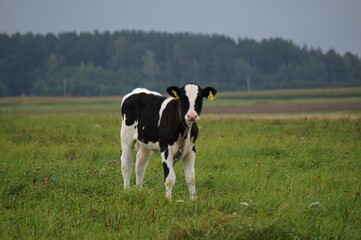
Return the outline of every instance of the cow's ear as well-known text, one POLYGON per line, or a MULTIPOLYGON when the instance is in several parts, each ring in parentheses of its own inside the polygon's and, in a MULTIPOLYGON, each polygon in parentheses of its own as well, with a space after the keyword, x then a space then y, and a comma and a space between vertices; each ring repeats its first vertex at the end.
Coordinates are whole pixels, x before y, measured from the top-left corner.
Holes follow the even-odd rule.
POLYGON ((176 86, 170 86, 172 87, 168 87, 167 90, 168 94, 174 98, 176 99, 179 98, 180 94, 181 96, 181 90, 176 86))
POLYGON ((202 92, 203 96, 207 98, 209 101, 213 101, 216 98, 217 90, 211 87, 207 87, 203 89, 202 92))

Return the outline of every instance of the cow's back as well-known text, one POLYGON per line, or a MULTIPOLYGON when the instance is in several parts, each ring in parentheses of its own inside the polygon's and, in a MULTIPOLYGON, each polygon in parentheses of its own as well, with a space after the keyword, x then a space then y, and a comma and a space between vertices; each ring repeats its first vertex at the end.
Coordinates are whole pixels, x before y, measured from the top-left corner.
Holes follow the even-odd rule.
POLYGON ((129 94, 125 96, 121 106, 122 116, 124 121, 127 126, 134 126, 133 130, 137 131, 136 137, 139 141, 146 144, 151 143, 157 143, 159 140, 159 125, 158 127, 161 106, 163 102, 166 98, 155 92, 152 92, 145 89, 138 89, 129 94))
POLYGON ((122 116, 127 126, 133 125, 135 122, 139 122, 139 120, 145 109, 157 111, 155 110, 159 110, 161 102, 164 100, 164 97, 159 94, 160 93, 150 91, 143 89, 138 88, 134 90, 130 93, 124 96, 121 106, 121 110, 122 116))

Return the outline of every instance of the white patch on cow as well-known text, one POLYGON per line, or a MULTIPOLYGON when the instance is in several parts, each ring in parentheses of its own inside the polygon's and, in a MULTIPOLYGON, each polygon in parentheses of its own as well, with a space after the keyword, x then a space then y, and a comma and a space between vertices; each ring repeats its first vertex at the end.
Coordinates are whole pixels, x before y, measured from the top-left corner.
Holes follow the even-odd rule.
POLYGON ((138 121, 136 121, 131 125, 128 126, 126 123, 126 115, 125 113, 123 117, 121 131, 123 132, 121 136, 125 142, 133 142, 137 139, 138 135, 137 127, 138 123, 138 121))
POLYGON ((166 99, 162 102, 159 112, 159 115, 158 126, 160 126, 160 123, 164 109, 165 109, 169 102, 170 102, 175 98, 170 97, 166 99))
POLYGON ((126 125, 126 113, 123 117, 121 130, 120 131, 120 136, 122 149, 121 164, 121 168, 124 181, 124 189, 128 188, 130 185, 130 181, 132 165, 132 151, 134 147, 135 142, 137 138, 137 129, 136 129, 138 122, 136 121, 131 125, 130 126, 126 125))
POLYGON ((195 104, 198 94, 199 88, 197 85, 191 84, 189 84, 185 86, 185 91, 187 98, 188 96, 189 102, 189 108, 185 116, 185 120, 187 121, 187 117, 186 117, 189 113, 189 115, 193 115, 196 114, 197 116, 196 120, 200 119, 199 118, 198 113, 195 112, 195 104))
POLYGON ((191 84, 189 84, 185 86, 185 90, 186 94, 189 99, 189 102, 194 104, 191 104, 191 107, 192 105, 194 109, 194 107, 195 101, 198 95, 198 93, 199 89, 197 85, 191 84))
POLYGON ((158 96, 163 96, 159 93, 154 91, 151 91, 145 88, 137 88, 135 89, 131 92, 125 95, 122 100, 121 106, 122 106, 125 99, 132 95, 142 93, 150 94, 158 96))
POLYGON ((193 142, 193 137, 191 137, 191 128, 189 128, 183 135, 179 134, 178 140, 171 146, 170 146, 169 150, 170 150, 172 154, 176 159, 173 160, 177 160, 176 161, 184 158, 184 156, 188 154, 192 149, 194 145, 193 142))

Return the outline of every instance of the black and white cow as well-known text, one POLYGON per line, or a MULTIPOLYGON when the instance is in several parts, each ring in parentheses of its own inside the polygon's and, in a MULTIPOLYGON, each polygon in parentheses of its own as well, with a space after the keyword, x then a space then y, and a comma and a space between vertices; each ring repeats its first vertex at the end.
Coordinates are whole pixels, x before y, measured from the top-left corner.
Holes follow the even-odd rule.
POLYGON ((171 97, 167 98, 158 93, 142 88, 137 88, 130 93, 124 96, 121 106, 122 118, 122 126, 120 132, 122 150, 121 163, 121 167, 124 184, 125 189, 129 187, 132 169, 132 152, 135 146, 137 150, 135 167, 136 175, 136 185, 142 185, 146 166, 149 158, 153 151, 160 151, 164 170, 165 185, 167 198, 171 199, 172 195, 172 189, 175 183, 176 179, 173 166, 176 160, 183 160, 186 181, 188 185, 190 195, 192 200, 196 198, 195 182, 195 173, 194 166, 195 162, 196 150, 194 145, 198 135, 198 128, 196 123, 201 113, 203 101, 203 97, 213 100, 217 92, 214 88, 208 87, 203 89, 195 84, 188 84, 180 88, 173 86, 168 88, 167 91, 171 97))

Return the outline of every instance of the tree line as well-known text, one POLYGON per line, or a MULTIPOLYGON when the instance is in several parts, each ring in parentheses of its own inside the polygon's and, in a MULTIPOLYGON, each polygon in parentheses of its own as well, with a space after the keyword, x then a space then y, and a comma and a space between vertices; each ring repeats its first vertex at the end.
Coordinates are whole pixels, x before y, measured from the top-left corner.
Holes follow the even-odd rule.
POLYGON ((121 95, 139 86, 161 91, 170 85, 182 85, 188 82, 193 82, 202 85, 210 85, 221 90, 306 88, 353 86, 361 86, 361 60, 359 56, 348 52, 342 56, 332 49, 326 52, 305 46, 301 47, 288 40, 273 38, 257 41, 246 38, 237 40, 223 35, 137 31, 95 32, 67 32, 56 34, 49 33, 44 35, 31 33, 23 34, 18 33, 10 35, 5 33, 0 33, 0 96, 36 95, 41 96, 60 96, 65 94, 75 96, 121 95))

